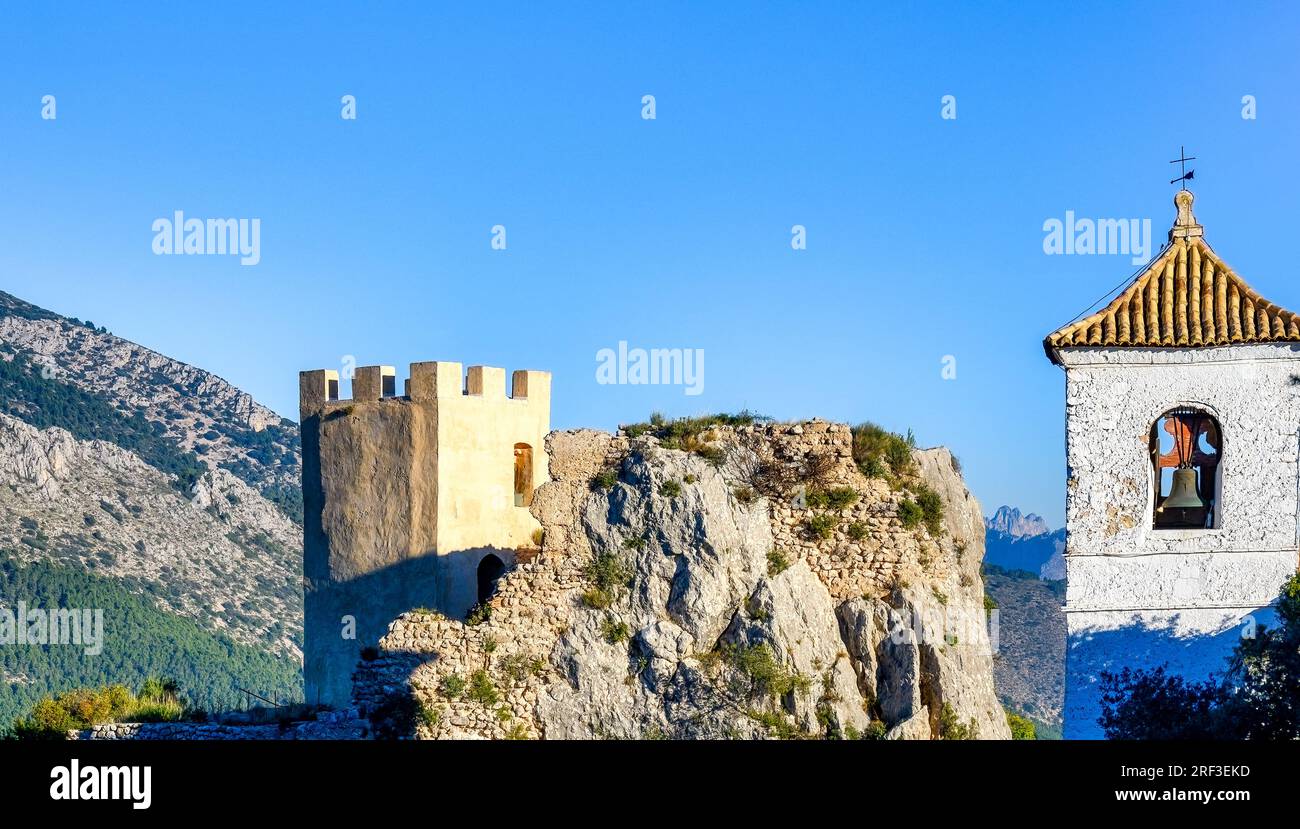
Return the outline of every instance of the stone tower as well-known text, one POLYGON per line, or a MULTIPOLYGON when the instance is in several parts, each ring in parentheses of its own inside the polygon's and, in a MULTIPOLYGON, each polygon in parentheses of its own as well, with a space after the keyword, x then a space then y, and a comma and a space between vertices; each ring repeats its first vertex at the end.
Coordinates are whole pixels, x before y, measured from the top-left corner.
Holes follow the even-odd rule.
POLYGON ((392 620, 405 611, 424 606, 460 618, 491 593, 498 576, 515 563, 517 549, 533 546, 532 536, 540 526, 529 512, 533 491, 548 478, 544 439, 549 429, 551 374, 538 371, 514 371, 510 396, 506 395, 504 369, 473 365, 465 375, 459 362, 413 362, 403 396, 396 396, 396 371, 387 365, 356 368, 352 400, 339 400, 339 374, 331 369, 300 372, 300 396, 304 511, 305 699, 342 707, 349 702, 352 674, 364 646, 374 645, 392 620))
POLYGON ((1184 190, 1175 196, 1177 216, 1166 246, 1151 264, 1102 311, 1067 325, 1045 339, 1047 356, 1066 371, 1067 537, 1067 656, 1064 722, 1066 738, 1100 737, 1097 682, 1100 671, 1161 666, 1195 680, 1222 669, 1234 644, 1258 622, 1271 622, 1270 608, 1284 580, 1296 570, 1300 465, 1300 317, 1260 297, 1210 249, 1192 212, 1193 194, 1184 190))

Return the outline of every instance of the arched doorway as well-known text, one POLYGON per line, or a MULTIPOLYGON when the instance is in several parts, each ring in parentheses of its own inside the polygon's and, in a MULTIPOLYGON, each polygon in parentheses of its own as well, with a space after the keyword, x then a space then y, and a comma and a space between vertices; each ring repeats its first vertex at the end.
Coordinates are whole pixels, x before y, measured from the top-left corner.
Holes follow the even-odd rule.
POLYGON ((532 447, 525 443, 516 443, 514 447, 514 504, 518 507, 526 507, 531 505, 533 489, 533 468, 532 447))
POLYGON ((505 564, 500 558, 493 554, 488 554, 480 562, 477 569, 477 600, 479 604, 485 603, 495 594, 498 581, 505 571, 505 564))

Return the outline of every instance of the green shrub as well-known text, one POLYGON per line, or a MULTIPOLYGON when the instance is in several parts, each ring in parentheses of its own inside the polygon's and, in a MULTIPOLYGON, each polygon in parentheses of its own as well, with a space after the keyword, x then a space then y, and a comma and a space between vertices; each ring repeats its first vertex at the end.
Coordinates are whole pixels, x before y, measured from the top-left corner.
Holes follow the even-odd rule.
POLYGON ((722 659, 748 680, 749 697, 782 697, 792 693, 807 694, 813 685, 811 679, 786 667, 778 662, 772 649, 766 642, 747 646, 723 645, 722 659))
POLYGON ((438 687, 441 694, 449 699, 459 699, 466 690, 466 683, 464 679, 454 672, 443 677, 440 681, 438 687))
POLYGON ((931 535, 937 536, 943 533, 942 521, 944 516, 944 508, 942 500, 938 493, 927 485, 922 484, 916 487, 916 502, 922 512, 923 520, 931 535))
POLYGON ((465 697, 472 701, 477 702, 485 706, 495 705, 499 700, 499 694, 487 671, 481 669, 474 672, 471 676, 465 697))
POLYGON ((869 537, 870 532, 868 526, 864 522, 858 521, 853 521, 847 527, 847 534, 850 539, 856 541, 862 541, 869 537))
POLYGON ((630 635, 630 628, 625 622, 611 615, 603 619, 600 626, 600 631, 602 636, 608 644, 614 645, 627 640, 630 635))
POLYGON ((68 731, 85 729, 110 722, 139 723, 180 721, 190 713, 180 698, 174 682, 148 678, 143 683, 139 694, 134 694, 122 684, 110 685, 95 689, 80 689, 42 697, 32 708, 28 716, 15 721, 12 728, 13 735, 19 739, 64 740, 68 731))
POLYGON ((664 497, 675 498, 681 495, 682 489, 681 484, 674 480, 668 480, 661 483, 659 489, 659 494, 664 497))
POLYGON ((668 448, 682 448, 691 449, 693 444, 706 432, 717 426, 738 426, 770 421, 770 417, 744 410, 734 414, 723 413, 696 417, 684 417, 670 420, 660 413, 656 412, 651 414, 649 422, 622 426, 623 431, 631 438, 649 434, 657 438, 668 448))
POLYGON ((905 437, 892 433, 873 423, 865 422, 852 428, 852 453, 855 461, 864 474, 874 477, 884 476, 887 471, 895 476, 909 475, 914 471, 915 463, 912 456, 915 440, 910 430, 905 437))
POLYGON ((593 609, 607 609, 615 602, 615 596, 610 592, 597 587, 593 587, 585 591, 581 595, 581 601, 584 606, 593 609))
POLYGON ((924 511, 918 504, 910 499, 905 499, 898 505, 897 514, 899 519, 905 528, 913 528, 919 525, 924 517, 924 511))
POLYGON ((827 506, 832 509, 839 510, 843 510, 857 501, 859 497, 857 491, 850 487, 836 487, 826 491, 827 506))
POLYGON ((978 739, 979 730, 977 722, 972 718, 965 724, 961 723, 950 703, 945 702, 941 710, 939 726, 940 738, 944 740, 971 740, 978 739))
POLYGON ((477 626, 490 620, 492 607, 489 602, 481 602, 474 605, 469 612, 466 619, 466 624, 470 626, 477 626))
POLYGON ((746 486, 742 486, 734 489, 733 494, 737 502, 745 506, 753 505, 757 500, 758 496, 756 492, 752 487, 746 486))
POLYGON ((720 468, 726 462, 726 452, 722 447, 715 444, 705 444, 695 448, 694 453, 704 459, 715 468, 720 468))
POLYGON ((807 518, 804 522, 805 528, 810 535, 821 540, 831 539, 840 520, 838 516, 827 514, 818 514, 807 518))
POLYGON ((616 470, 611 468, 607 468, 602 470, 595 475, 590 483, 593 490, 610 490, 615 486, 618 480, 618 474, 616 470))
POLYGON ((1036 740, 1036 730, 1033 722, 1027 718, 1015 713, 1008 709, 1006 712, 1007 723, 1010 729, 1013 740, 1036 740))
POLYGON ((529 676, 539 676, 545 670, 545 663, 542 658, 521 653, 517 653, 500 658, 498 664, 503 673, 515 683, 521 683, 529 676))
POLYGON ((419 710, 419 721, 425 726, 431 729, 436 728, 441 718, 441 712, 436 708, 425 704, 421 704, 419 710))
POLYGON ((884 740, 888 730, 882 721, 873 721, 864 729, 860 731, 852 726, 846 726, 844 732, 845 739, 850 740, 884 740))
POLYGON ((791 563, 785 554, 781 551, 774 548, 767 552, 767 570, 769 577, 774 577, 778 575, 789 567, 791 563))

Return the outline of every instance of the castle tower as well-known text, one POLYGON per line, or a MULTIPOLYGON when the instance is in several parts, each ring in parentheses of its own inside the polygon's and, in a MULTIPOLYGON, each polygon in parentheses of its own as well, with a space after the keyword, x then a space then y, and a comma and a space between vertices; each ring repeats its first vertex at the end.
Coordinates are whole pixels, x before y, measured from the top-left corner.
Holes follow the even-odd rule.
POLYGON ((1184 190, 1175 196, 1177 215, 1166 249, 1103 310, 1060 329, 1045 339, 1047 356, 1066 371, 1067 535, 1067 656, 1064 722, 1066 738, 1101 737, 1097 683, 1100 672, 1160 666, 1194 680, 1222 670, 1234 644, 1258 622, 1272 623, 1270 608, 1284 580, 1296 570, 1300 463, 1300 317, 1260 297, 1211 250, 1192 212, 1193 194, 1184 190))
POLYGON ((352 674, 364 646, 375 644, 394 617, 421 606, 460 618, 491 592, 496 578, 515 563, 516 549, 529 546, 539 525, 529 512, 534 490, 549 477, 543 440, 549 430, 550 374, 538 371, 516 371, 507 397, 504 369, 473 365, 465 375, 459 362, 413 362, 403 396, 396 396, 396 371, 390 366, 356 368, 352 400, 340 400, 336 370, 300 372, 300 403, 303 464, 305 616, 304 676, 307 701, 343 706, 349 702, 352 674))

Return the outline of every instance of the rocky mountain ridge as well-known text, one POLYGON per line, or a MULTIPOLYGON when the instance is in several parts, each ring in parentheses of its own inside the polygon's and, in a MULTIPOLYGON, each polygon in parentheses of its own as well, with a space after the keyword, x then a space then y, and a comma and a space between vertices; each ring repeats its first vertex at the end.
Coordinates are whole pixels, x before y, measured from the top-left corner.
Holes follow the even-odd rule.
MULTIPOLYGON (((300 664, 302 627, 300 459, 296 427, 221 378, 115 336, 87 322, 67 318, 0 292, 0 551, 8 567, 47 562, 68 573, 84 572, 106 579, 160 611, 192 621, 224 642, 261 649, 295 667, 300 664)), ((10 665, 2 681, 28 694, 38 685, 48 691, 64 690, 68 679, 51 663, 43 675, 10 665)), ((274 677, 237 673, 268 668, 232 652, 224 669, 255 687, 284 689, 284 672, 276 662, 274 677)), ((123 682, 150 667, 127 660, 120 663, 123 682)), ((147 658, 135 649, 123 648, 114 660, 147 658)), ((0 606, 12 606, 25 596, 0 594, 0 606)), ((201 659, 216 671, 214 650, 206 650, 201 659)))

